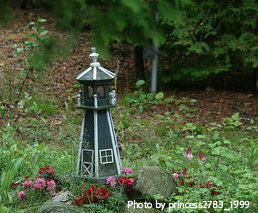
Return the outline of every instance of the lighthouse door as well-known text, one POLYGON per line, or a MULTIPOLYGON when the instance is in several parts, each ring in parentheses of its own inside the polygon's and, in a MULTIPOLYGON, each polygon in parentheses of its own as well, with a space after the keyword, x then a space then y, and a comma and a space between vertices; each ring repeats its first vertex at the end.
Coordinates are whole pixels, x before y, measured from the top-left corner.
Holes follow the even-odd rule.
POLYGON ((81 162, 81 176, 83 177, 88 176, 92 177, 93 175, 93 150, 87 149, 82 149, 81 162))

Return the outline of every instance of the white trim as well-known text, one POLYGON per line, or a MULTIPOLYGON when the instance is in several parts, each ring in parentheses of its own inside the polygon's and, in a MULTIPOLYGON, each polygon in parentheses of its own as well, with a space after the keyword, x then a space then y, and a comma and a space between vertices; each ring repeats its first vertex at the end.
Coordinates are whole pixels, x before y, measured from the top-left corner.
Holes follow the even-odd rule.
POLYGON ((114 153, 116 165, 118 174, 119 176, 121 173, 121 162, 119 162, 120 160, 120 156, 118 160, 118 155, 116 146, 115 141, 115 136, 112 132, 112 125, 109 112, 109 110, 108 108, 106 112, 107 116, 108 124, 110 133, 111 141, 112 141, 112 145, 114 153))
POLYGON ((103 71, 107 72, 112 75, 115 76, 115 73, 112 72, 103 67, 99 67, 99 69, 101 69, 103 71))
POLYGON ((81 162, 81 176, 90 176, 92 177, 93 175, 93 150, 89 149, 82 149, 81 162), (91 161, 85 161, 83 160, 84 152, 90 152, 91 154, 91 161), (85 171, 88 174, 86 175, 85 175, 85 171))
POLYGON ((84 131, 85 121, 86 111, 84 111, 83 115, 82 126, 80 138, 80 142, 78 156, 77 166, 77 170, 76 173, 78 177, 79 175, 79 171, 81 160, 81 153, 82 149, 83 137, 84 131))
POLYGON ((93 67, 93 80, 96 80, 97 76, 97 68, 95 67, 93 67))
POLYGON ((100 158, 100 164, 107 164, 114 163, 113 154, 113 150, 111 149, 101 149, 103 150, 99 150, 100 158), (111 161, 108 161, 108 157, 111 157, 111 161), (110 155, 107 155, 107 152, 110 151, 110 155), (104 151, 105 155, 103 156, 102 154, 104 151), (105 160, 105 162, 103 162, 103 157, 105 160))
POLYGON ((97 95, 96 94, 92 95, 94 96, 94 107, 97 108, 98 106, 97 95))
POLYGON ((94 163, 95 169, 95 173, 96 177, 99 177, 98 168, 98 116, 97 111, 94 111, 94 155, 95 159, 94 163))
POLYGON ((93 161, 93 150, 91 149, 82 149, 82 162, 87 163, 92 163, 93 161), (91 152, 91 161, 83 161, 83 152, 91 152))
POLYGON ((78 80, 84 75, 89 72, 92 68, 90 67, 84 71, 77 76, 76 79, 77 80, 78 80))
MULTIPOLYGON (((113 138, 114 138, 116 149, 118 157, 118 161, 120 166, 120 172, 122 168, 121 157, 120 159, 120 154, 117 141, 115 133, 114 126, 112 125, 113 138)), ((109 112, 108 111, 110 119, 111 120, 111 124, 113 124, 113 122, 110 110, 108 110, 109 112)))
POLYGON ((111 77, 114 78, 115 74, 108 70, 102 67, 99 67, 99 69, 111 77))
POLYGON ((82 168, 81 169, 82 173, 81 171, 81 177, 85 177, 89 176, 92 177, 93 172, 93 168, 92 163, 82 163, 82 168), (86 176, 85 174, 86 172, 86 176))
POLYGON ((90 63, 90 66, 93 67, 99 67, 100 65, 100 63, 98 62, 94 62, 90 63))

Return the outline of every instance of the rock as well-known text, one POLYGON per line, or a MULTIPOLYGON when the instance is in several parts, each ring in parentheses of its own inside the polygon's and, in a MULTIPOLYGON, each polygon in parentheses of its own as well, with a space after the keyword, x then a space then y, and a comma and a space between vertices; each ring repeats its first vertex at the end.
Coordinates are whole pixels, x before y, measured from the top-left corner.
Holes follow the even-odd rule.
POLYGON ((68 190, 64 190, 60 192, 52 199, 53 200, 48 201, 43 205, 39 211, 39 213, 84 213, 84 211, 76 206, 73 206, 71 205, 74 199, 74 197, 71 192, 67 191, 68 190))
POLYGON ((149 167, 151 166, 145 166, 140 169, 135 185, 135 190, 139 191, 141 194, 149 196, 153 198, 158 194, 162 196, 162 198, 167 198, 173 194, 173 193, 177 193, 176 185, 177 187, 177 185, 171 174, 159 167, 155 166, 149 167))
POLYGON ((74 197, 72 193, 67 190, 62 190, 61 192, 57 193, 58 194, 54 197, 53 198, 50 202, 53 203, 61 203, 71 205, 73 203, 74 199, 74 197))
POLYGON ((47 204, 44 204, 42 208, 39 211, 39 213, 85 213, 85 211, 82 211, 84 210, 78 207, 74 206, 72 206, 67 204, 57 203, 51 203, 47 204))

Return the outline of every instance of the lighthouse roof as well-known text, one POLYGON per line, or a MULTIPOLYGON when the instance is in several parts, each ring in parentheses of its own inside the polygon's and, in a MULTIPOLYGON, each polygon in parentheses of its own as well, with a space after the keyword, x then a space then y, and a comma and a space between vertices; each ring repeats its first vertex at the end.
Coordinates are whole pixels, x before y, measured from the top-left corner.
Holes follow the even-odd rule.
POLYGON ((111 80, 115 78, 115 74, 112 72, 102 67, 101 67, 99 62, 97 62, 97 59, 99 55, 100 54, 96 53, 96 49, 94 48, 92 48, 92 52, 89 56, 92 60, 93 61, 90 65, 90 67, 81 73, 77 76, 76 80, 81 81, 90 81, 107 80, 111 80))

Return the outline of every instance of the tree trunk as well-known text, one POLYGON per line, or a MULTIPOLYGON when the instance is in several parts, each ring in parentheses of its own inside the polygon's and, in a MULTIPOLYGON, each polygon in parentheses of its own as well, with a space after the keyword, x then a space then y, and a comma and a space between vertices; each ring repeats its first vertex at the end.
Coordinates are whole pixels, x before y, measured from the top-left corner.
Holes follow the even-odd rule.
MULTIPOLYGON (((253 71, 253 86, 255 93, 256 98, 257 110, 257 117, 258 115, 258 68, 255 68, 253 71)), ((258 124, 258 119, 257 121, 257 126, 258 124)))
POLYGON ((143 80, 141 79, 145 80, 144 72, 144 68, 143 53, 143 47, 139 46, 135 46, 137 47, 134 47, 134 62, 135 74, 136 80, 143 80))
POLYGON ((258 68, 255 68, 253 71, 253 88, 255 92, 255 94, 257 94, 258 96, 258 68))

